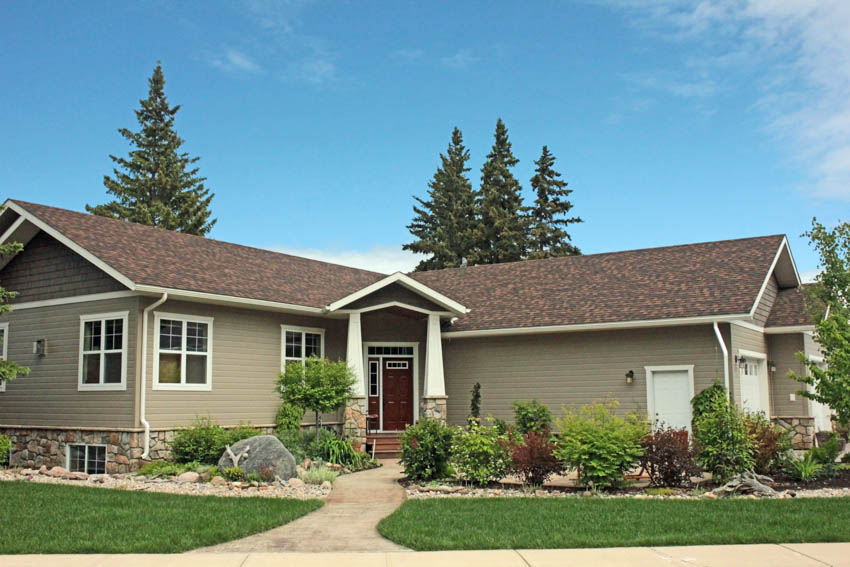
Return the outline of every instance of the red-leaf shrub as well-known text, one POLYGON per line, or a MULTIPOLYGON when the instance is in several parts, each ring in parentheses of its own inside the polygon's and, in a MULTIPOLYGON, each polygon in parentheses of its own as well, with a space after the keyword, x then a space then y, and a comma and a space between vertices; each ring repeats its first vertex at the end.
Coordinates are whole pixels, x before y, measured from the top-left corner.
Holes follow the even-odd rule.
POLYGON ((651 484, 655 486, 672 487, 686 486, 690 484, 690 477, 700 475, 700 469, 694 459, 688 443, 687 431, 665 427, 660 427, 645 437, 642 443, 644 452, 640 459, 640 463, 650 477, 651 484))
POLYGON ((523 435, 521 440, 511 441, 510 448, 514 472, 519 476, 524 484, 538 486, 542 485, 554 474, 561 472, 563 468, 559 460, 553 453, 555 446, 551 440, 551 436, 548 430, 544 430, 542 433, 530 432, 523 435))

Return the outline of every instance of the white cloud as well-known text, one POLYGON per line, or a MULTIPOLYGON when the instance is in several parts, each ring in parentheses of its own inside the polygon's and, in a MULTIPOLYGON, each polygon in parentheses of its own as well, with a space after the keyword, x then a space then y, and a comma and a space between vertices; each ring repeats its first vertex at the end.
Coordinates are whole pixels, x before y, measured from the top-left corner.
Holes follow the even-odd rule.
POLYGON ((756 75, 760 88, 754 107, 762 113, 768 131, 786 146, 791 155, 802 164, 809 177, 804 190, 817 197, 850 200, 850 31, 850 0, 596 0, 601 4, 626 13, 631 23, 645 32, 678 43, 691 43, 682 62, 700 81, 685 81, 658 85, 679 96, 709 96, 723 90, 724 81, 736 81, 734 70, 756 75))
POLYGON ((412 271, 415 267, 425 256, 402 250, 400 246, 378 246, 365 250, 328 250, 306 249, 276 246, 267 248, 274 251, 352 267, 375 271, 380 273, 389 274, 399 271, 406 273, 412 271))
POLYGON ((227 71, 239 71, 253 73, 261 71, 261 66, 245 53, 239 50, 231 48, 227 48, 221 53, 213 56, 210 60, 211 65, 227 71))
POLYGON ((800 273, 800 278, 803 283, 813 283, 818 274, 822 271, 819 269, 810 270, 804 271, 800 273))
POLYGON ((454 69, 465 69, 477 62, 479 59, 473 55, 469 49, 461 49, 452 55, 440 58, 440 62, 445 66, 454 69))

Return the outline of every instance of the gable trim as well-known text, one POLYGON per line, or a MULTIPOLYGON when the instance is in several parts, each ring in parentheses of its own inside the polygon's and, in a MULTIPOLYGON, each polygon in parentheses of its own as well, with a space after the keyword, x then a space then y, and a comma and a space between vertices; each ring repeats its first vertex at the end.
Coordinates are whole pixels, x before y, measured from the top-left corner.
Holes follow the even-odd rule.
POLYGON ((4 206, 16 212, 38 228, 51 236, 70 249, 131 290, 135 289, 135 285, 133 281, 120 272, 68 238, 63 234, 24 209, 11 200, 7 200, 4 206))
POLYGON ((776 267, 783 252, 787 250, 791 264, 793 268, 796 281, 796 287, 799 287, 801 284, 798 271, 794 262, 787 239, 787 237, 783 237, 765 278, 751 309, 749 315, 750 319, 754 317, 756 310, 761 301, 776 267))
POLYGON ((255 307, 261 309, 267 309, 292 312, 322 314, 326 311, 322 308, 282 303, 272 301, 209 293, 147 285, 136 285, 134 289, 139 292, 160 294, 168 293, 170 299, 181 299, 208 303, 255 307))
POLYGON ((431 301, 446 308, 455 314, 464 314, 470 312, 466 307, 440 293, 400 272, 397 272, 342 298, 328 305, 324 310, 329 311, 335 311, 354 301, 358 300, 394 283, 398 283, 406 288, 419 294, 431 301))
POLYGON ((429 314, 434 313, 448 317, 456 315, 455 313, 450 311, 435 311, 420 307, 415 306, 399 301, 393 301, 358 309, 339 309, 334 312, 339 314, 364 313, 394 307, 398 307, 412 311, 418 312, 424 314, 429 314))

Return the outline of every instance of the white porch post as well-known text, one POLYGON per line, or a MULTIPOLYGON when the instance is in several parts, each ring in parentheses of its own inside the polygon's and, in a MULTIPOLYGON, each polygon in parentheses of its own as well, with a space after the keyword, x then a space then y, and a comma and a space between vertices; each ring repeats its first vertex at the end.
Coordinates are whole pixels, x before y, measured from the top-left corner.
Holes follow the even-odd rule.
POLYGON ((446 422, 446 399, 440 324, 440 316, 430 312, 427 323, 425 373, 423 403, 423 415, 446 422))
POLYGON ((355 382, 352 389, 352 395, 346 406, 344 416, 344 431, 347 436, 362 443, 366 442, 368 408, 367 404, 365 378, 363 359, 361 324, 361 318, 360 313, 350 313, 347 340, 347 352, 346 356, 347 362, 355 377, 355 382))

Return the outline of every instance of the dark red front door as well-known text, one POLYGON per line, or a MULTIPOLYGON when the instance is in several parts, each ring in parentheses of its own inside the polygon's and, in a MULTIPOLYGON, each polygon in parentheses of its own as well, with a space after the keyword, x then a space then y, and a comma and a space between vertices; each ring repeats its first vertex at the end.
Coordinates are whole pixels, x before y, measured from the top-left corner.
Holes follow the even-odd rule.
POLYGON ((412 359, 383 358, 383 429, 388 431, 403 430, 407 424, 413 424, 413 384, 412 359))

